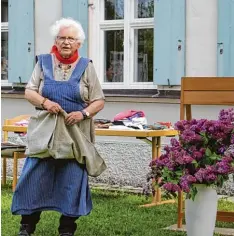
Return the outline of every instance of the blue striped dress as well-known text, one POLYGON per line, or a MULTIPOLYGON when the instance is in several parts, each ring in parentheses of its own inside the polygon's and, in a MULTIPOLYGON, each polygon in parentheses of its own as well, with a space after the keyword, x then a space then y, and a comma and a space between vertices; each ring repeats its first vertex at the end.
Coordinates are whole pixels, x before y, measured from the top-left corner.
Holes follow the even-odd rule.
MULTIPOLYGON (((86 169, 75 160, 67 159, 66 158, 58 160, 50 157, 42 159, 38 158, 27 157, 19 180, 14 193, 11 210, 12 214, 21 215, 28 215, 38 211, 52 210, 57 211, 66 216, 77 217, 89 214, 92 208, 92 204, 91 195, 88 183, 88 177, 86 169)), ((52 56, 49 54, 39 55, 39 62, 44 75, 44 84, 42 92, 42 95, 55 102, 59 103, 66 112, 70 112, 84 109, 86 106, 85 102, 81 99, 80 92, 80 80, 90 60, 85 58, 81 58, 74 69, 71 76, 68 81, 56 81, 53 76, 52 56)))

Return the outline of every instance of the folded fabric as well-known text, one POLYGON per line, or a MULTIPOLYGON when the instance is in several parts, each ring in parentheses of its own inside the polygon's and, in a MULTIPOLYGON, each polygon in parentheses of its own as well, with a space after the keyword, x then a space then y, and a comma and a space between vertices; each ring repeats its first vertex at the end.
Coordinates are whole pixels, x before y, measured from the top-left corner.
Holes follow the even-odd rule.
POLYGON ((165 126, 157 125, 153 124, 155 125, 144 125, 143 128, 149 130, 161 130, 165 129, 165 126))
POLYGON ((128 126, 131 125, 147 125, 147 121, 146 117, 136 117, 131 120, 129 120, 127 119, 123 120, 124 125, 128 126))
POLYGON ((25 152, 25 147, 24 145, 20 145, 10 142, 1 142, 1 156, 4 157, 10 157, 14 158, 13 157, 14 152, 25 152))
POLYGON ((120 125, 116 125, 118 126, 110 126, 109 129, 112 130, 135 130, 133 128, 129 127, 122 125, 124 126, 120 125))
POLYGON ((27 126, 29 122, 29 120, 27 120, 23 119, 23 120, 16 122, 15 123, 16 126, 27 126))
POLYGON ((145 115, 143 111, 129 110, 127 110, 119 113, 114 117, 114 121, 122 120, 128 118, 132 117, 131 118, 131 119, 135 117, 145 117, 145 115))
POLYGON ((153 123, 156 125, 160 125, 164 126, 168 128, 171 128, 172 126, 171 122, 157 122, 153 123))
POLYGON ((11 149, 20 148, 25 148, 25 145, 20 145, 16 143, 8 142, 1 142, 1 150, 7 149, 7 148, 11 149))
POLYGON ((25 154, 31 157, 36 157, 41 158, 52 157, 56 159, 75 159, 81 164, 85 164, 87 171, 88 175, 95 177, 100 175, 106 168, 105 162, 99 154, 95 147, 93 143, 92 144, 77 125, 67 126, 65 123, 65 118, 68 114, 64 111, 63 111, 56 115, 50 113, 46 111, 39 111, 36 116, 31 116, 30 121, 28 126, 27 141, 27 146, 25 154))
POLYGON ((94 119, 94 123, 97 124, 95 123, 104 124, 111 123, 111 121, 107 119, 94 119))

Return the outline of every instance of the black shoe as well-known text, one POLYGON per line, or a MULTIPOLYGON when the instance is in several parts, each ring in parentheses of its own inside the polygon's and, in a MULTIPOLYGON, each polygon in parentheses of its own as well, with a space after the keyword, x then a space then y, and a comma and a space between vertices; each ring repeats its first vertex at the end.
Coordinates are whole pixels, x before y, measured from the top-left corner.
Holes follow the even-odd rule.
POLYGON ((18 235, 19 236, 30 236, 32 234, 30 234, 25 230, 21 230, 18 235))
POLYGON ((18 236, 31 236, 31 234, 27 232, 29 231, 27 231, 28 225, 22 224, 20 228, 20 233, 19 231, 18 236))
POLYGON ((58 236, 74 236, 74 234, 69 232, 65 233, 62 233, 58 236))

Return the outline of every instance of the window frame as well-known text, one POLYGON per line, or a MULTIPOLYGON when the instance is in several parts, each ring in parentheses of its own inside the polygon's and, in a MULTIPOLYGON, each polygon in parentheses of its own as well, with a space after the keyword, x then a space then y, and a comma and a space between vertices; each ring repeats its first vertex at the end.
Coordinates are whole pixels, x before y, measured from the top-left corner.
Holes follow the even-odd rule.
MULTIPOLYGON (((9 23, 7 22, 1 22, 1 33, 6 32, 8 33, 9 31, 9 23)), ((9 83, 9 80, 2 80, 1 78, 1 86, 5 87, 8 86, 12 86, 12 83, 9 83)), ((9 60, 9 53, 8 55, 8 62, 9 60)), ((8 39, 9 42, 9 37, 8 39)), ((9 36, 9 34, 7 35, 9 36)))
POLYGON ((93 8, 91 14, 92 14, 91 19, 92 18, 91 24, 92 24, 90 32, 90 55, 94 62, 95 67, 100 81, 103 89, 155 89, 158 87, 152 82, 134 82, 134 66, 136 65, 133 60, 131 60, 136 52, 134 49, 135 46, 134 31, 138 29, 154 29, 154 18, 134 18, 136 7, 135 0, 124 1, 124 15, 124 19, 116 20, 104 20, 105 8, 105 0, 96 0, 93 8), (105 55, 104 38, 105 32, 111 30, 124 30, 124 82, 104 82, 105 74, 104 67, 105 55), (125 14, 126 12, 129 14, 125 14))

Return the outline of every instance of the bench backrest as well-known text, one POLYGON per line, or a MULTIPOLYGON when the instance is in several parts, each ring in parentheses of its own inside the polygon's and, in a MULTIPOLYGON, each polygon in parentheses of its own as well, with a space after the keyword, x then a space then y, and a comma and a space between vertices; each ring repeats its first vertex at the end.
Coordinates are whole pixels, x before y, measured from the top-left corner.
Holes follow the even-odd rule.
POLYGON ((192 117, 191 105, 234 105, 234 77, 183 77, 181 81, 181 96, 180 115, 180 119, 183 120, 185 119, 185 112, 186 114, 186 119, 190 120, 192 117))

